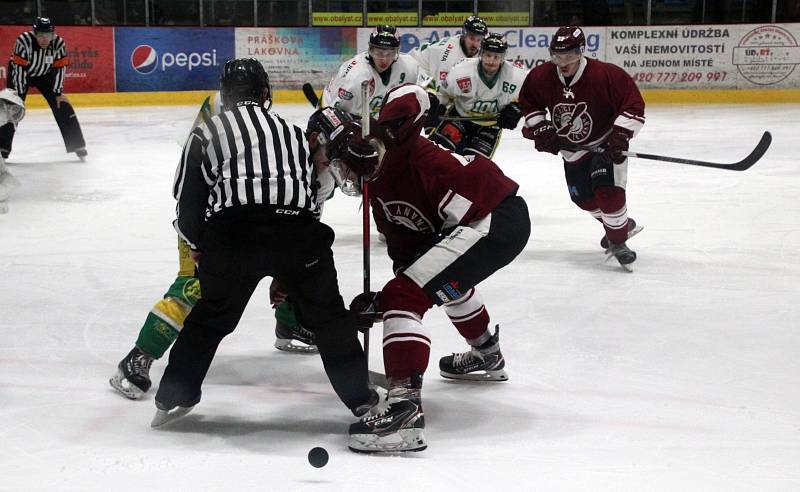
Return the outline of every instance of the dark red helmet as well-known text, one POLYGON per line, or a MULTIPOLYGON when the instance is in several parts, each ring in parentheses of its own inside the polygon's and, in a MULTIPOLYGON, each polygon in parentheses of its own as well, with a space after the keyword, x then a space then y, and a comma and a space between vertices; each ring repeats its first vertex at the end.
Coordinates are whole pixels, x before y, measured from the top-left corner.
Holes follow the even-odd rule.
POLYGON ((580 54, 584 52, 586 41, 585 36, 581 28, 577 26, 568 26, 559 28, 553 37, 549 48, 551 54, 557 53, 559 54, 564 53, 575 52, 580 54))
POLYGON ((387 136, 381 140, 390 140, 383 142, 387 147, 396 144, 401 144, 413 137, 418 136, 425 123, 427 114, 430 109, 430 100, 426 91, 420 86, 413 84, 403 84, 388 91, 384 99, 378 118, 378 124, 380 128, 387 136))

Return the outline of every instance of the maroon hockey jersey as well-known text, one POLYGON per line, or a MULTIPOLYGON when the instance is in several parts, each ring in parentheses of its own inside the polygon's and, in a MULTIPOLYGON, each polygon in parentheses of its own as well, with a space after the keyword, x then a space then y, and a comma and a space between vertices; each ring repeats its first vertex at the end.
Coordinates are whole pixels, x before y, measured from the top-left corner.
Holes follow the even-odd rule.
MULTIPOLYGON (((604 141, 614 125, 629 129, 636 135, 645 122, 644 112, 645 104, 633 79, 621 67, 611 64, 583 57, 577 72, 568 85, 553 62, 547 62, 530 71, 521 88, 519 102, 527 127, 532 127, 546 118, 547 111, 562 142, 594 146, 604 141)), ((575 162, 586 156, 588 152, 573 152, 562 150, 562 155, 567 162, 575 162)))
POLYGON ((369 185, 370 203, 378 230, 386 236, 388 254, 395 264, 395 269, 408 265, 417 255, 433 245, 440 234, 459 225, 465 225, 485 217, 505 198, 516 193, 519 185, 506 176, 494 162, 482 156, 463 156, 452 153, 421 136, 387 152, 378 175, 369 185))

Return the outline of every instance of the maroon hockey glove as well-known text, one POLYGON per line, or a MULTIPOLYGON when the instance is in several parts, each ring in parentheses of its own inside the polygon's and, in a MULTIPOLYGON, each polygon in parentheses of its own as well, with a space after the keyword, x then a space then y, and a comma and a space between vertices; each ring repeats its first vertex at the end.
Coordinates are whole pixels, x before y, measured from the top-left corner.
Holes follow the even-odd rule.
POLYGON ((348 143, 346 152, 343 158, 351 170, 355 172, 360 176, 364 176, 369 179, 378 167, 379 157, 375 148, 359 135, 353 137, 348 143))
POLYGON ((626 157, 621 152, 629 150, 629 140, 633 137, 633 132, 627 129, 614 125, 611 133, 607 139, 607 145, 604 153, 606 157, 616 164, 619 164, 625 161, 626 157))
POLYGON ((269 290, 270 305, 275 308, 282 303, 286 299, 287 295, 283 287, 277 280, 273 279, 270 285, 269 290))
POLYGON ((356 323, 360 332, 365 332, 371 328, 375 322, 382 322, 382 313, 379 309, 379 292, 371 292, 360 293, 350 302, 349 310, 356 315, 356 323))
POLYGON ((534 140, 535 148, 537 151, 549 153, 557 155, 560 148, 558 137, 555 128, 550 122, 545 120, 530 128, 523 128, 522 133, 524 138, 534 140))

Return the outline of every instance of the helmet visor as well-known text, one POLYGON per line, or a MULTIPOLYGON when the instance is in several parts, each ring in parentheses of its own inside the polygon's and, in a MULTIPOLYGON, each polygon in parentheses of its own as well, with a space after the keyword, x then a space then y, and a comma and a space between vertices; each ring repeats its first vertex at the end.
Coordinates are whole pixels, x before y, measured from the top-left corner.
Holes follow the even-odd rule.
POLYGON ((337 158, 330 161, 329 170, 339 188, 345 195, 355 197, 361 196, 361 179, 356 173, 352 171, 342 159, 337 158))
POLYGON ((552 50, 550 50, 551 60, 555 65, 562 66, 569 65, 576 62, 580 60, 582 55, 580 48, 575 50, 568 51, 562 52, 555 52, 552 50))

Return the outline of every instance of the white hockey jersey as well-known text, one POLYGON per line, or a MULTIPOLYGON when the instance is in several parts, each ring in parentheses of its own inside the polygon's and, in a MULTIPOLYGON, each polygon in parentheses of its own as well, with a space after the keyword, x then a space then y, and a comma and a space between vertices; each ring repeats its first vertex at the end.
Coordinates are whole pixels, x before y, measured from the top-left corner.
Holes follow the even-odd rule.
POLYGON ((454 104, 456 112, 462 116, 492 116, 500 112, 504 107, 518 99, 521 87, 527 73, 508 61, 504 61, 499 70, 491 80, 487 79, 481 67, 479 58, 465 59, 452 68, 440 87, 438 95, 441 104, 454 104))
POLYGON ((368 103, 373 117, 377 117, 384 95, 392 88, 405 83, 417 83, 419 67, 415 59, 406 54, 400 54, 398 59, 383 74, 379 74, 369 62, 366 52, 362 52, 340 66, 337 72, 328 83, 323 91, 322 102, 323 107, 332 106, 355 115, 359 115, 362 107, 361 94, 361 82, 365 80, 370 81, 370 94, 368 103))
POLYGON ((436 92, 440 85, 446 78, 452 67, 467 57, 461 46, 461 35, 455 35, 441 40, 435 43, 425 43, 408 53, 418 62, 420 74, 418 84, 436 92))

